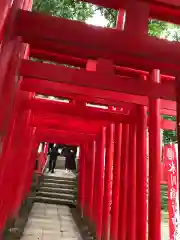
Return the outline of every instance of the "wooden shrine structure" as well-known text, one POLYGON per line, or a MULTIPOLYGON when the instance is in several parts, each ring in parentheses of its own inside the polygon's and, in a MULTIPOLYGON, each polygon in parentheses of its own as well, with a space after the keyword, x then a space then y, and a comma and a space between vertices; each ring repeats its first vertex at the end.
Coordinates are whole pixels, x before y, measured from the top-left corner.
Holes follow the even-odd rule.
POLYGON ((83 217, 95 231, 98 240, 145 240, 147 235, 149 240, 161 240, 161 210, 160 187, 160 129, 177 129, 179 142, 180 86, 180 43, 155 38, 148 35, 148 22, 150 18, 180 24, 180 4, 178 0, 86 0, 88 2, 119 11, 116 27, 114 29, 91 26, 84 23, 45 15, 31 11, 32 7, 32 0, 0 0, 0 104, 1 108, 0 123, 0 230, 1 233, 8 219, 17 215, 22 202, 29 194, 39 142, 53 142, 80 146, 80 157, 78 165, 78 206, 83 217), (35 93, 69 99, 68 103, 38 98, 35 93), (177 128, 174 123, 161 118, 161 114, 177 116, 177 128), (148 127, 149 133, 149 161, 146 157, 146 131, 148 127), (57 65, 33 61, 30 57, 46 60, 58 63, 57 65), (147 174, 149 178, 148 214, 146 198, 146 182, 147 174), (87 107, 87 103, 105 106, 107 108, 87 107), (149 172, 147 173, 147 166, 149 162, 149 172), (146 224, 147 220, 148 215, 148 229, 146 224), (67 67, 68 64, 75 68, 67 67))

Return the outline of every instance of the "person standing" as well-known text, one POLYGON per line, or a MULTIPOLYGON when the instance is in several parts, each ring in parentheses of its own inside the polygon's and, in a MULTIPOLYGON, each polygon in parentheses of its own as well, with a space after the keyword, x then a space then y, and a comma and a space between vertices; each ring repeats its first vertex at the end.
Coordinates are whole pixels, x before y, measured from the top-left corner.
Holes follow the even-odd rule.
POLYGON ((49 172, 54 173, 55 167, 56 167, 56 163, 58 155, 60 155, 58 151, 57 147, 53 146, 49 154, 50 155, 49 166, 49 172))
POLYGON ((65 170, 71 172, 71 171, 75 171, 76 169, 75 155, 73 151, 71 149, 67 148, 65 148, 64 150, 63 148, 62 154, 64 155, 65 159, 65 170))

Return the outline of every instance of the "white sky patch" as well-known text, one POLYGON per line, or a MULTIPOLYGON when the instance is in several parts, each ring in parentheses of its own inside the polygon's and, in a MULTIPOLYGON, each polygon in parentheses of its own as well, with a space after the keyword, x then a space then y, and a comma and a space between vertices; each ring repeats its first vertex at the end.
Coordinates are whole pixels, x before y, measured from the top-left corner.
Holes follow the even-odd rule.
POLYGON ((104 27, 106 27, 108 23, 108 19, 107 21, 104 16, 103 17, 100 11, 97 11, 95 12, 93 17, 86 20, 86 23, 92 25, 104 27))
POLYGON ((168 40, 169 41, 176 41, 180 39, 180 29, 178 27, 174 26, 175 27, 170 26, 166 32, 165 30, 161 37, 162 38, 164 38, 168 40))

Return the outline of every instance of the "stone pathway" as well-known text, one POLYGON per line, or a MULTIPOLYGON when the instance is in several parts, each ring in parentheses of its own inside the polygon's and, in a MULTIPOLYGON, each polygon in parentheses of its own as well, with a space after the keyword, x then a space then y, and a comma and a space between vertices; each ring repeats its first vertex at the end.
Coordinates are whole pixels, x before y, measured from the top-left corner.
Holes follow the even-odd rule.
POLYGON ((72 217, 71 211, 69 207, 61 205, 55 205, 40 203, 35 203, 31 212, 29 216, 29 218, 25 228, 23 236, 20 240, 53 240, 51 239, 58 240, 82 240, 79 233, 76 225, 72 217))

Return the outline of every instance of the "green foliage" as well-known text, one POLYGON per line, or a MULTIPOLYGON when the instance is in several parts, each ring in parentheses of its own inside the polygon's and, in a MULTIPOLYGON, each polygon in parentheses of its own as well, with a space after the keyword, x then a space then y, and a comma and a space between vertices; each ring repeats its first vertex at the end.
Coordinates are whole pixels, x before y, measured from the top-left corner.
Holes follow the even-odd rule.
POLYGON ((160 37, 164 32, 165 31, 166 31, 168 27, 168 23, 152 19, 150 20, 149 21, 149 35, 157 37, 160 37))
POLYGON ((62 17, 70 19, 78 20, 83 21, 90 17, 92 17, 93 13, 93 9, 90 5, 90 4, 84 2, 80 2, 73 0, 34 0, 33 9, 33 11, 41 12, 47 14, 54 16, 62 17))
MULTIPOLYGON (((173 142, 173 143, 177 142, 177 133, 176 131, 168 130, 163 130, 163 140, 164 144, 169 144, 167 143, 173 142)), ((176 121, 176 116, 172 116, 164 115, 162 117, 167 120, 174 121, 176 121)))
POLYGON ((108 21, 107 27, 111 27, 112 28, 116 26, 116 21, 118 14, 118 12, 112 9, 108 9, 101 7, 100 7, 95 10, 99 10, 101 12, 102 16, 104 16, 108 21))

